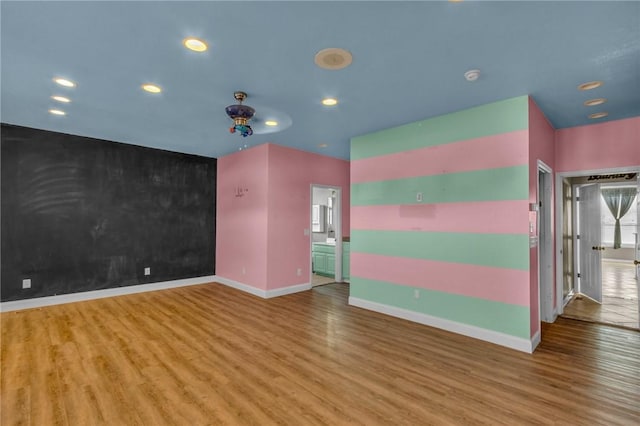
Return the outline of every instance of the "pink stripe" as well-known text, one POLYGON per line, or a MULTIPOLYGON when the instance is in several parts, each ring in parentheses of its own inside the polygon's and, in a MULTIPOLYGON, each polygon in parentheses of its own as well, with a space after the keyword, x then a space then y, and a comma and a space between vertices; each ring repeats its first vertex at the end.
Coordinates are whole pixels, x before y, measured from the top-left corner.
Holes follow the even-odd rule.
POLYGON ((398 205, 360 206, 351 206, 351 229, 389 230, 406 231, 423 231, 514 234, 528 233, 528 200, 510 200, 508 201, 494 201, 398 205))
POLYGON ((640 133, 640 116, 626 119, 557 130, 555 136, 555 147, 556 171, 568 171, 593 170, 640 165, 640 145, 638 141, 640 133))
POLYGON ((528 164, 528 129, 500 134, 396 153, 377 157, 355 160, 351 161, 351 182, 356 183, 378 181, 413 177, 506 167, 528 164))
POLYGON ((432 290, 523 306, 529 306, 529 271, 509 269, 408 258, 394 257, 353 252, 351 256, 351 276, 383 281, 432 290))

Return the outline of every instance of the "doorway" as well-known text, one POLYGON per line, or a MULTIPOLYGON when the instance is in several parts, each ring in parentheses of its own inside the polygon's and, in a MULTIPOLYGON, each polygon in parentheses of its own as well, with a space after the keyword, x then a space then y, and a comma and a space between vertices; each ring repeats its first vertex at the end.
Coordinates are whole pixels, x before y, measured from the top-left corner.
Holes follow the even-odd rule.
POLYGON ((556 276, 558 284, 559 315, 570 318, 636 329, 640 328, 640 307, 638 303, 640 288, 638 280, 638 261, 640 257, 640 248, 638 240, 640 217, 637 192, 640 187, 640 175, 637 169, 624 169, 585 172, 578 174, 565 173, 557 175, 557 188, 563 188, 557 195, 557 267, 556 276), (616 225, 616 214, 619 220, 616 225))
POLYGON ((536 207, 538 210, 537 218, 538 240, 538 272, 539 306, 540 320, 546 322, 553 322, 555 319, 554 315, 553 268, 553 245, 551 225, 552 211, 552 169, 541 161, 538 161, 538 179, 537 196, 538 204, 536 207))
POLYGON ((336 186, 319 184, 311 184, 311 207, 310 228, 311 232, 310 245, 310 282, 313 287, 342 281, 342 275, 343 266, 342 261, 343 253, 342 246, 341 203, 342 189, 336 186))

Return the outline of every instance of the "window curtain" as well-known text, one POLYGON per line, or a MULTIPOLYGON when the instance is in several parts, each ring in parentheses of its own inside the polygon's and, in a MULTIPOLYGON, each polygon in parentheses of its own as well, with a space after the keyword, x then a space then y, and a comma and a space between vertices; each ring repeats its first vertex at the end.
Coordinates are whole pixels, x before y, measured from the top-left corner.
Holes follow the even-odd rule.
POLYGON ((615 220, 614 235, 614 243, 613 248, 617 249, 621 247, 621 238, 620 219, 628 212, 634 201, 636 196, 637 188, 603 188, 601 192, 606 204, 615 220))

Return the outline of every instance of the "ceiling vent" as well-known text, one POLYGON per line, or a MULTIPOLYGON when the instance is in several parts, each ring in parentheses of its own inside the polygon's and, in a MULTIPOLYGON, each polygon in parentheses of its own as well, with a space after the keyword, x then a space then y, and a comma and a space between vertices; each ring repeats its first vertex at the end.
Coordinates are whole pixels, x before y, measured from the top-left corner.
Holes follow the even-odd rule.
POLYGON ((320 51, 315 55, 315 62, 320 68, 331 70, 337 70, 345 68, 352 63, 352 56, 350 52, 340 48, 328 48, 320 51))

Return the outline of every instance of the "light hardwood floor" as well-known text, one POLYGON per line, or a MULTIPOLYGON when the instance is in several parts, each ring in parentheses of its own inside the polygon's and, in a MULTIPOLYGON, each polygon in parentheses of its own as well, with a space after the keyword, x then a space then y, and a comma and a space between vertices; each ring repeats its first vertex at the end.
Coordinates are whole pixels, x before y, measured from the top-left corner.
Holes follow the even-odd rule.
POLYGON ((579 294, 575 295, 572 299, 564 308, 563 316, 565 317, 636 329, 640 329, 640 318, 638 294, 638 282, 635 276, 635 267, 632 262, 624 263, 604 260, 602 264, 602 305, 579 294))
POLYGON ((543 328, 542 343, 533 355, 526 354, 347 305, 348 284, 327 285, 306 292, 265 300, 214 283, 2 314, 1 425, 120 425, 317 424, 412 425, 435 424, 503 424, 632 425, 640 419, 640 332, 562 319, 543 328))

